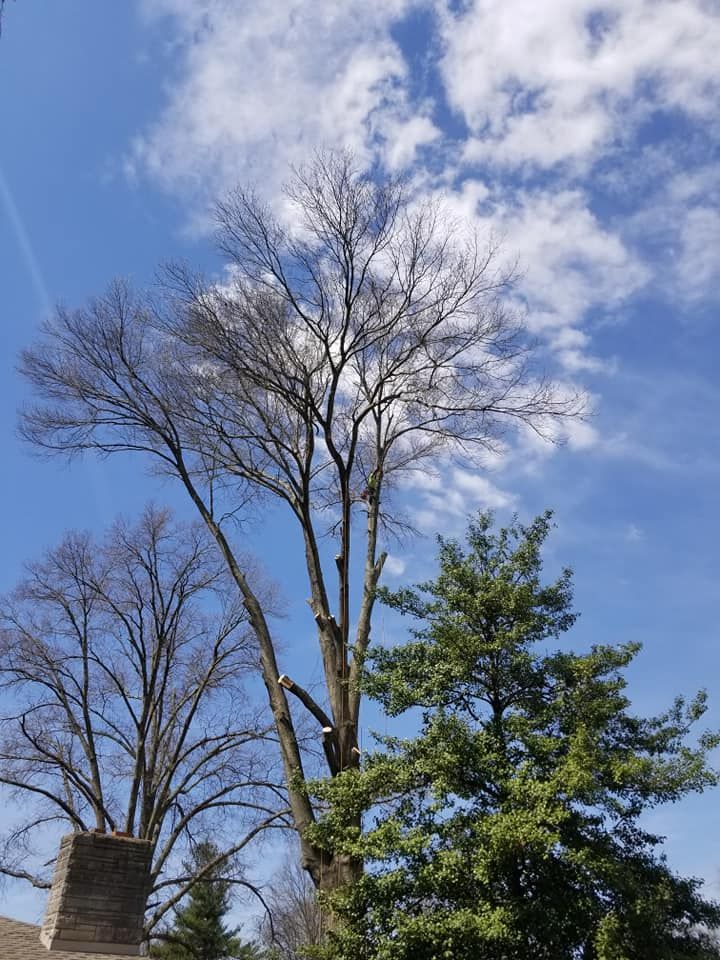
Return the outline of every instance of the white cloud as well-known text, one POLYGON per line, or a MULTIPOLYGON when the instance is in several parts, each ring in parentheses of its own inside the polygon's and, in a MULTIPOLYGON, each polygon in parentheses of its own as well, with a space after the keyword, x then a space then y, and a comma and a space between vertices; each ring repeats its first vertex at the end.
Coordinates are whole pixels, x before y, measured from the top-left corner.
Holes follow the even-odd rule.
POLYGON ((568 420, 563 426, 561 430, 561 440, 567 443, 569 449, 577 451, 586 450, 596 446, 599 441, 599 437, 597 429, 591 423, 586 420, 568 420))
POLYGON ((406 569, 407 565, 406 561, 399 557, 389 554, 385 562, 383 570, 388 576, 395 577, 402 576, 406 569))
POLYGON ((715 64, 720 44, 720 17, 717 5, 697 0, 554 0, 550 7, 531 0, 477 0, 458 11, 449 4, 440 4, 445 47, 442 68, 450 104, 463 115, 473 135, 466 147, 466 159, 515 166, 530 164, 546 169, 566 160, 586 164, 614 140, 622 140, 653 108, 678 109, 694 115, 714 115, 720 81, 715 64))
POLYGON ((510 189, 501 185, 493 189, 483 182, 466 180, 449 198, 450 212, 476 225, 481 235, 495 234, 501 236, 504 255, 515 255, 521 268, 516 288, 531 332, 546 339, 560 365, 569 373, 612 371, 615 363, 590 355, 590 334, 579 329, 591 308, 609 317, 648 282, 651 273, 636 251, 628 246, 617 232, 603 225, 591 210, 587 195, 581 189, 510 189))
MULTIPOLYGON (((655 111, 678 111, 709 129, 715 122, 719 81, 714 54, 720 46, 720 7, 704 0, 557 0, 549 8, 532 0, 464 0, 368 0, 362 7, 326 0, 140 0, 147 17, 166 17, 173 70, 165 111, 136 141, 129 165, 192 203, 240 182, 255 183, 271 197, 291 164, 306 160, 315 146, 351 146, 363 163, 379 156, 390 170, 410 169, 425 191, 443 189, 450 212, 503 239, 507 258, 517 257, 521 272, 514 302, 569 379, 615 372, 617 361, 597 354, 591 328, 626 313, 626 303, 653 280, 657 289, 692 303, 718 289, 720 227, 717 170, 683 165, 673 135, 634 154, 640 161, 629 165, 624 149, 655 111), (436 12, 434 49, 424 51, 424 70, 436 54, 443 91, 417 82, 392 31, 402 18, 419 7, 436 12), (468 124, 469 136, 459 142, 443 127, 442 93, 468 124), (628 207, 609 221, 597 201, 595 177, 628 207), (609 161, 589 179, 584 176, 602 158, 609 161), (655 275, 643 258, 658 254, 655 275), (430 155, 427 168, 416 162, 430 155)), ((593 424, 568 425, 563 438, 572 449, 603 448, 593 424)), ((445 510, 465 508, 466 494, 454 477, 445 510)), ((537 440, 528 439, 522 448, 535 450, 537 440)))
POLYGON ((464 528, 467 518, 482 509, 498 510, 514 506, 518 500, 515 495, 498 487, 483 473, 446 464, 440 465, 436 471, 417 471, 404 478, 403 487, 412 522, 420 531, 454 533, 464 528))
POLYGON ((720 41, 720 12, 716 4, 702 0, 556 0, 550 8, 531 0, 477 0, 459 5, 448 0, 367 0, 361 8, 328 0, 245 0, 140 0, 147 18, 168 17, 169 50, 176 80, 168 85, 168 105, 155 126, 136 140, 134 162, 168 185, 224 187, 238 179, 270 178, 318 145, 350 145, 367 156, 381 139, 384 159, 393 168, 413 162, 416 148, 440 139, 432 101, 413 102, 410 70, 391 30, 407 13, 424 7, 435 12, 441 75, 449 103, 465 118, 471 135, 455 152, 467 161, 548 168, 567 160, 588 164, 603 151, 624 141, 653 110, 679 110, 696 117, 715 118, 720 79, 715 64, 720 41))
POLYGON ((406 169, 412 165, 418 148, 432 143, 438 139, 440 132, 430 118, 425 115, 412 116, 408 118, 401 113, 399 117, 386 116, 381 127, 387 146, 385 152, 385 161, 390 170, 397 170, 406 169))
POLYGON ((524 270, 521 286, 530 306, 529 324, 536 332, 578 324, 591 306, 600 305, 610 311, 646 283, 648 272, 636 255, 623 243, 619 235, 601 224, 589 208, 587 196, 579 190, 516 192, 512 205, 500 205, 498 212, 509 246, 517 251, 524 270))
POLYGON ((522 424, 518 427, 515 446, 508 453, 506 466, 513 465, 527 474, 535 474, 545 460, 553 454, 558 447, 565 446, 574 451, 586 451, 600 446, 600 437, 597 429, 589 419, 592 409, 593 398, 587 396, 586 401, 589 413, 585 419, 570 419, 558 421, 550 421, 543 425, 541 434, 526 424, 522 424))
POLYGON ((561 365, 571 374, 586 371, 597 373, 612 373, 616 366, 615 362, 602 359, 584 353, 590 342, 590 337, 582 331, 570 326, 561 328, 552 334, 550 338, 550 345, 556 352, 561 365))
POLYGON ((688 300, 694 301, 713 295, 717 300, 720 283, 720 208, 707 208, 698 206, 689 210, 679 231, 680 251, 675 268, 678 286, 681 291, 688 300))
POLYGON ((626 541, 635 543, 643 541, 645 538, 645 534, 643 530, 634 523, 630 523, 626 526, 624 537, 626 541))
POLYGON ((169 98, 165 111, 153 127, 135 141, 130 166, 147 172, 165 187, 211 195, 243 180, 274 187, 286 176, 289 163, 305 160, 316 146, 348 146, 364 157, 375 132, 392 139, 386 148, 392 163, 410 162, 415 148, 436 136, 429 118, 410 116, 403 87, 406 68, 401 52, 390 36, 389 27, 407 9, 407 0, 367 0, 360 16, 356 7, 327 0, 299 0, 295 2, 204 0, 143 0, 146 15, 171 17, 171 28, 180 39, 172 54, 177 64, 175 83, 168 86, 169 98))
MULTIPOLYGON (((391 27, 419 3, 415 0, 368 0, 360 15, 349 5, 320 0, 273 3, 268 0, 251 0, 241 5, 223 0, 142 0, 147 16, 167 16, 178 41, 172 52, 178 65, 165 113, 135 144, 132 163, 169 188, 209 195, 240 182, 257 182, 272 195, 292 162, 302 162, 316 146, 350 146, 366 160, 379 148, 390 169, 411 167, 418 148, 441 140, 429 99, 412 103, 409 67, 391 34, 391 27)), ((583 103, 589 94, 605 110, 608 88, 630 91, 640 73, 623 62, 624 47, 635 44, 641 24, 662 34, 662 20, 636 1, 629 11, 619 4, 598 7, 587 0, 558 0, 552 15, 528 0, 511 0, 503 5, 480 0, 460 15, 450 14, 438 0, 436 10, 445 45, 442 66, 449 97, 479 133, 488 119, 496 159, 502 156, 497 134, 509 120, 541 125, 561 154, 580 136, 587 145, 603 139, 580 133, 585 124, 608 125, 583 103), (572 129, 553 131, 560 97, 570 97, 575 107, 565 117, 572 129), (605 12, 606 36, 600 40, 598 9, 605 12), (594 40, 587 25, 593 13, 597 20, 594 40), (530 102, 538 112, 525 112, 530 102)), ((451 207, 461 218, 474 220, 483 231, 502 234, 509 255, 517 255, 524 273, 521 289, 536 333, 579 326, 589 308, 599 304, 610 310, 637 290, 647 278, 642 266, 616 233, 600 225, 581 189, 512 190, 472 177, 456 188, 451 176, 461 163, 456 155, 440 178, 450 190, 451 207)), ((556 356, 569 372, 600 372, 606 365, 578 341, 572 346, 556 347, 556 356)), ((697 18, 683 16, 685 34, 691 44, 701 26, 697 18)), ((644 54, 636 56, 637 65, 652 62, 654 46, 645 41, 644 54)), ((528 139, 543 151, 537 130, 528 129, 528 139)), ((464 147, 468 157, 479 144, 473 137, 464 147)), ((675 51, 675 61, 692 62, 675 51)))
POLYGON ((637 243, 644 243, 653 257, 655 290, 668 300, 675 300, 691 307, 703 300, 717 300, 720 281, 720 166, 694 163, 683 156, 672 161, 664 159, 664 176, 654 178, 654 188, 647 195, 642 208, 626 219, 624 232, 637 243))

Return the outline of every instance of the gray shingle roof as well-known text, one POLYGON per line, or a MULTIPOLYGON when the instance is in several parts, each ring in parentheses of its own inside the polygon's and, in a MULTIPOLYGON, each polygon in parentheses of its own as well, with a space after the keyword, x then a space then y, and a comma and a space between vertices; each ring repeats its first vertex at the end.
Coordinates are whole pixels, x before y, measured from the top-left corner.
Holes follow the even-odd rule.
POLYGON ((128 960, 127 956, 122 957, 115 954, 102 954, 82 952, 48 951, 39 941, 40 930, 39 926, 13 920, 8 918, 0 917, 0 957, 4 960, 128 960))

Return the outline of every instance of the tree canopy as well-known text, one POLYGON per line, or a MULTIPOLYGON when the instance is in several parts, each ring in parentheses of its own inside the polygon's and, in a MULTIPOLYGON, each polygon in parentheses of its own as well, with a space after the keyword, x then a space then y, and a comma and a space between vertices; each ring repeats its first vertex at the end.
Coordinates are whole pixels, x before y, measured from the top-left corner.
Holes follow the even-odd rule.
POLYGON ((327 955, 335 960, 461 960, 545 958, 549 960, 654 960, 720 956, 708 932, 720 923, 720 906, 703 898, 699 881, 676 876, 662 855, 661 839, 646 827, 643 813, 718 782, 707 756, 719 737, 707 732, 693 742, 691 731, 706 709, 704 696, 676 700, 664 714, 645 718, 632 713, 624 673, 639 649, 636 644, 599 644, 583 654, 549 647, 573 625, 571 574, 566 569, 555 582, 543 583, 541 549, 550 529, 549 513, 525 527, 517 523, 495 532, 487 513, 469 525, 466 544, 440 539, 438 577, 416 588, 382 593, 383 602, 418 622, 410 640, 375 652, 364 686, 393 717, 417 707, 422 717, 420 733, 413 738, 385 737, 363 766, 316 788, 331 805, 325 820, 314 830, 315 840, 366 862, 366 875, 332 901, 342 924, 332 933, 327 955), (364 814, 365 830, 346 826, 364 814))
POLYGON ((51 825, 67 830, 120 830, 148 840, 153 844, 152 888, 148 926, 151 930, 190 887, 197 876, 182 869, 180 861, 198 830, 215 830, 219 859, 245 848, 264 826, 284 823, 288 805, 274 756, 265 743, 272 729, 265 714, 248 698, 246 683, 255 670, 257 649, 245 610, 229 587, 226 570, 203 526, 176 523, 168 512, 149 508, 136 524, 116 523, 101 540, 75 532, 27 569, 25 578, 10 596, 0 599, 0 687, 4 693, 0 723, 0 784, 19 801, 19 813, 0 848, 0 872, 48 888, 51 879, 32 865, 37 829, 51 825))
POLYGON ((46 451, 141 452, 180 482, 219 547, 255 632, 303 863, 316 884, 334 885, 353 879, 356 867, 328 851, 316 849, 305 839, 317 813, 303 784, 306 761, 289 698, 312 719, 330 776, 357 766, 361 689, 358 683, 369 642, 376 590, 385 560, 385 533, 400 521, 392 506, 392 491, 412 470, 474 465, 505 429, 517 425, 555 436, 561 419, 579 414, 582 399, 540 375, 532 341, 508 297, 513 275, 499 258, 496 245, 447 218, 440 203, 414 196, 402 181, 363 173, 348 154, 321 154, 294 174, 282 198, 271 206, 249 190, 240 188, 217 205, 218 245, 226 270, 213 282, 176 263, 166 267, 156 287, 139 293, 120 281, 78 310, 59 309, 35 347, 23 353, 22 368, 39 399, 22 417, 25 436, 46 451), (310 607, 321 657, 325 689, 315 695, 282 671, 277 644, 253 574, 235 549, 233 521, 259 497, 283 506, 301 534, 299 553, 307 574, 310 607))

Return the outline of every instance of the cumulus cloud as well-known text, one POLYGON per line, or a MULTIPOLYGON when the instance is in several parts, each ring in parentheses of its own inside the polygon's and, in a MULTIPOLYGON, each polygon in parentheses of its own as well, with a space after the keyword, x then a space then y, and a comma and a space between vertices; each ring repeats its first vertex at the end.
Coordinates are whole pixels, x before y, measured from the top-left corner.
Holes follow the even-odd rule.
POLYGON ((412 112, 407 102, 404 83, 407 68, 400 50, 390 35, 390 27, 407 10, 407 0, 370 0, 363 4, 361 17, 353 6, 328 0, 285 2, 250 0, 241 4, 224 0, 144 0, 143 7, 148 18, 167 17, 178 40, 172 58, 178 65, 164 113, 151 128, 137 138, 128 161, 133 169, 145 171, 166 187, 205 194, 221 191, 239 181, 257 181, 272 188, 286 175, 289 163, 303 161, 315 146, 350 147, 361 157, 368 157, 373 142, 381 138, 391 165, 411 163, 415 148, 437 136, 430 118, 412 112))
POLYGON ((601 224, 591 211, 585 194, 578 190, 515 193, 513 206, 501 206, 498 212, 509 244, 520 252, 524 270, 523 286, 527 291, 534 312, 530 321, 536 330, 579 322, 591 304, 602 303, 611 308, 625 299, 642 285, 647 277, 646 269, 616 233, 601 224))
POLYGON ((581 329, 590 310, 611 318, 630 297, 644 287, 652 275, 636 247, 625 241, 619 232, 604 225, 592 211, 587 193, 580 189, 521 188, 466 178, 456 190, 442 192, 449 214, 474 226, 481 235, 494 235, 500 240, 501 256, 518 259, 518 276, 515 288, 518 309, 526 313, 529 330, 547 342, 560 365, 568 374, 612 372, 615 360, 592 356, 590 335, 581 329))
POLYGON ((170 185, 206 179, 209 173, 217 186, 248 172, 267 175, 277 163, 283 167, 318 143, 350 145, 363 154, 379 148, 389 166, 411 165, 417 148, 441 139, 436 110, 441 94, 466 123, 468 134, 453 152, 468 161, 545 168, 570 160, 592 162, 606 149, 623 142, 654 111, 679 111, 693 117, 714 117, 720 84, 715 62, 720 40, 720 14, 716 4, 694 0, 555 0, 551 11, 534 0, 477 0, 460 4, 444 0, 366 0, 361 9, 329 0, 249 0, 241 4, 224 0, 141 0, 141 8, 148 19, 166 18, 173 39, 169 61, 176 66, 164 115, 135 143, 134 161, 170 185), (393 32, 406 16, 420 10, 433 11, 439 76, 443 89, 417 100, 408 65, 393 32))
MULTIPOLYGON (((717 293, 720 214, 716 167, 688 156, 689 144, 664 131, 653 139, 652 122, 678 116, 707 138, 716 136, 720 77, 714 64, 720 44, 720 8, 705 0, 555 0, 551 10, 532 0, 368 0, 361 7, 324 0, 138 0, 145 15, 168 36, 167 106, 152 126, 140 132, 128 156, 128 168, 179 194, 190 208, 241 181, 274 196, 291 163, 301 163, 318 146, 352 148, 362 164, 379 160, 390 171, 407 171, 424 192, 442 191, 451 212, 486 234, 502 238, 505 253, 520 264, 514 304, 569 381, 614 374, 619 362, 594 348, 594 326, 625 314, 627 303, 649 286, 692 304, 717 293), (419 11, 434 21, 421 56, 407 59, 398 28, 419 11), (422 61, 423 83, 414 73, 422 61)), ((568 428, 563 440, 580 451, 599 445, 596 427, 584 422, 568 428)), ((454 478, 446 509, 466 495, 454 478)))
POLYGON ((441 463, 437 470, 410 473, 403 483, 412 522, 421 531, 431 534, 441 529, 445 533, 455 533, 463 529, 468 517, 482 509, 499 510, 514 506, 518 498, 512 493, 502 489, 490 480, 486 473, 441 463))
POLYGON ((530 0, 477 0, 460 8, 448 2, 441 11, 445 49, 442 70, 449 102, 463 116, 471 134, 464 153, 468 160, 515 166, 532 165, 546 169, 563 162, 590 163, 604 146, 626 139, 630 130, 653 110, 679 110, 699 117, 714 112, 720 83, 716 67, 717 50, 720 45, 720 19, 716 5, 699 0, 554 0, 551 8, 530 0))

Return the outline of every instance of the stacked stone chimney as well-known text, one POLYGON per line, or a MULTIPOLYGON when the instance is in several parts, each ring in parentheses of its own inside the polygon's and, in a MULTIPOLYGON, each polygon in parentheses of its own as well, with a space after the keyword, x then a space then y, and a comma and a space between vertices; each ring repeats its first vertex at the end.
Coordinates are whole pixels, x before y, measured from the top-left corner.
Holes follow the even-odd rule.
POLYGON ((149 841, 108 834, 75 832, 62 837, 40 939, 48 950, 114 954, 118 956, 138 956, 143 935, 144 912, 150 889, 151 845, 149 841))

